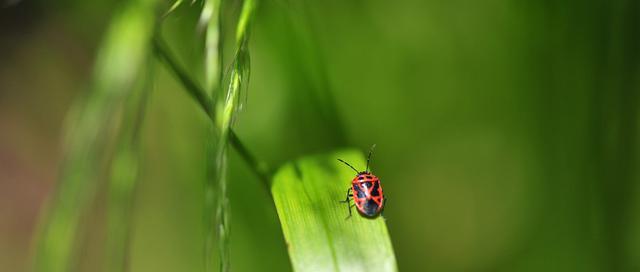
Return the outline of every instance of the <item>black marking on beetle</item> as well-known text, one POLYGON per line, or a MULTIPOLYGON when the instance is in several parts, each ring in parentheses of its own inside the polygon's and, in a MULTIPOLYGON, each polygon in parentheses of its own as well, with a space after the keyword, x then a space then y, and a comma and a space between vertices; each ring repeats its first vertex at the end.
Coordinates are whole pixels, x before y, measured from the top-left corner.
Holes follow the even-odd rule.
POLYGON ((369 199, 363 203, 362 210, 365 215, 370 216, 375 216, 377 212, 379 206, 378 205, 373 199, 369 199))
POLYGON ((365 178, 363 176, 359 176, 358 179, 358 180, 362 180, 365 178))
POLYGON ((371 192, 371 196, 379 196, 379 182, 378 182, 374 183, 374 184, 373 188, 371 192))

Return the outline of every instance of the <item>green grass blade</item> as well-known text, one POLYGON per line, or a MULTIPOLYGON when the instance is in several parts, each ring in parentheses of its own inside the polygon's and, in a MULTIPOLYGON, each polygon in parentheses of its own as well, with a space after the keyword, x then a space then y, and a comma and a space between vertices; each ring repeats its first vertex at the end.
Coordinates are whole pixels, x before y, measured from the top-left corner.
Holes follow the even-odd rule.
POLYGON ((357 167, 365 168, 365 157, 358 151, 349 150, 335 152, 331 154, 307 157, 285 165, 276 173, 272 187, 273 196, 288 248, 290 258, 295 271, 397 271, 396 261, 388 231, 383 217, 371 219, 360 216, 355 210, 351 218, 345 219, 348 215, 347 205, 338 201, 343 200, 354 174, 352 170, 338 162, 338 158, 348 161, 357 167))
POLYGON ((37 245, 34 258, 34 271, 72 271, 76 262, 77 239, 82 230, 82 217, 86 212, 95 193, 97 182, 100 178, 100 169, 102 165, 108 133, 117 126, 125 102, 132 90, 144 62, 147 58, 155 25, 155 0, 137 0, 125 2, 110 24, 96 61, 91 90, 86 99, 75 110, 65 143, 65 157, 61 166, 59 182, 52 202, 39 227, 37 245))
POLYGON ((131 229, 134 192, 139 178, 140 166, 140 136, 149 95, 152 87, 153 62, 148 62, 147 69, 147 78, 141 79, 141 91, 134 92, 130 98, 125 112, 119 137, 112 160, 108 186, 107 235, 106 249, 107 271, 115 272, 127 270, 128 262, 130 233, 131 229))

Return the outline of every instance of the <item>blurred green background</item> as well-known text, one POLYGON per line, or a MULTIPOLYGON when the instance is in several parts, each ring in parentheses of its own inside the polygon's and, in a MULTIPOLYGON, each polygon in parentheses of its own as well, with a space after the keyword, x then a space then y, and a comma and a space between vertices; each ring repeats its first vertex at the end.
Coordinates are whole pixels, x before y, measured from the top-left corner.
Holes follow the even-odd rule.
MULTIPOLYGON (((243 111, 236 123, 236 132, 254 153, 274 167, 303 155, 354 145, 364 151, 375 142, 377 146, 372 169, 381 179, 389 199, 385 214, 400 271, 640 271, 640 122, 640 2, 634 0, 594 1, 431 1, 419 0, 385 1, 339 0, 315 1, 262 0, 251 34, 251 80, 243 111)), ((25 271, 28 266, 38 216, 55 187, 65 116, 75 98, 87 93, 94 57, 107 24, 119 1, 6 1, 0 10, 0 271, 25 271)), ((130 263, 131 271, 202 271, 204 258, 202 205, 207 163, 204 148, 210 141, 206 116, 162 65, 156 65, 153 87, 142 132, 143 164, 134 202, 130 263)), ((232 150, 230 159, 231 257, 233 271, 287 271, 291 269, 274 206, 257 179, 232 150)), ((202 39, 196 25, 199 5, 184 5, 166 19, 166 39, 190 69, 203 69, 196 41, 202 39)), ((79 270, 98 271, 104 266, 105 225, 104 184, 83 225, 79 270)), ((228 10, 237 13, 240 5, 233 1, 228 10)))

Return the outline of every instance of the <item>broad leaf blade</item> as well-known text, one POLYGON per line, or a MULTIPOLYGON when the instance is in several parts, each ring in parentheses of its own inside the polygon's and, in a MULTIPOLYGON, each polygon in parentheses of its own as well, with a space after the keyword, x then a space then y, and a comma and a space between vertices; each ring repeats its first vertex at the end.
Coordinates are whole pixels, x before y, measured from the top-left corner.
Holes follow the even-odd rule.
POLYGON ((353 170, 338 162, 338 157, 349 162, 356 167, 364 168, 365 164, 364 156, 360 152, 351 150, 335 152, 327 155, 307 157, 285 165, 276 173, 272 187, 272 191, 277 210, 287 244, 290 258, 295 271, 397 271, 396 262, 388 231, 383 216, 372 219, 361 216, 354 208, 352 218, 345 219, 348 215, 346 204, 338 202, 343 199, 355 174, 353 170))

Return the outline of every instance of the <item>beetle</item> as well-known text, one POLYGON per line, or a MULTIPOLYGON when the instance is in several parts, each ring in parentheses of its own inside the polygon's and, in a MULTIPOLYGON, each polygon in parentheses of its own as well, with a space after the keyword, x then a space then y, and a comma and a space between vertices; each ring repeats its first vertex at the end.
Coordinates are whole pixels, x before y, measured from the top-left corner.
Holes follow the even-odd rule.
POLYGON ((339 159, 337 160, 345 164, 356 172, 356 175, 351 182, 351 187, 347 190, 345 200, 339 202, 347 204, 349 212, 347 219, 352 216, 351 207, 356 206, 358 211, 363 215, 371 218, 375 217, 381 213, 384 207, 386 201, 381 184, 380 179, 369 171, 369 164, 375 144, 370 149, 368 156, 365 171, 360 172, 344 160, 339 159), (351 199, 354 199, 354 204, 351 204, 351 199))

